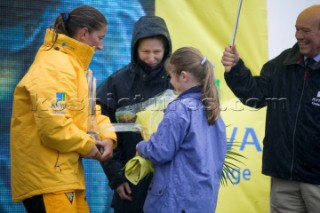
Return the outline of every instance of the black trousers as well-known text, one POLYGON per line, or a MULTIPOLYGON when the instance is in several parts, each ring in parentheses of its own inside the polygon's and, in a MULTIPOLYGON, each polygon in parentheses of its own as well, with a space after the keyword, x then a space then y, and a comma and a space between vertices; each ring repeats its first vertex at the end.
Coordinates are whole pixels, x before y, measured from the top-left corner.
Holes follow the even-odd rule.
POLYGON ((34 196, 23 201, 24 206, 27 212, 30 213, 46 213, 45 207, 42 195, 36 195, 38 196, 34 196))

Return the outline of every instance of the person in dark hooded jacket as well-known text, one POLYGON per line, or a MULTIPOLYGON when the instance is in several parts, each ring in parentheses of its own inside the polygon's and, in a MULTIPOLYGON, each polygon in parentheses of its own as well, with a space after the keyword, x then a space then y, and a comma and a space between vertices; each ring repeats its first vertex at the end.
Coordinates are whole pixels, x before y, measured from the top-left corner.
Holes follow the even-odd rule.
MULTIPOLYGON (((131 62, 127 65, 114 73, 105 80, 98 89, 97 96, 97 101, 101 106, 102 114, 108 115, 113 123, 134 123, 136 118, 135 113, 139 111, 139 104, 154 97, 168 89, 172 89, 164 67, 165 60, 171 55, 172 49, 170 36, 165 22, 162 18, 155 16, 143 16, 135 24, 132 36, 131 47, 131 62)), ((101 163, 104 171, 108 178, 110 187, 114 190, 114 194, 111 205, 115 213, 126 212, 134 213, 143 212, 143 206, 146 196, 149 184, 153 175, 148 175, 136 185, 131 184, 126 178, 123 169, 128 160, 134 157, 136 153, 136 146, 139 141, 143 140, 140 132, 118 132, 118 146, 114 151, 113 158, 101 163)))

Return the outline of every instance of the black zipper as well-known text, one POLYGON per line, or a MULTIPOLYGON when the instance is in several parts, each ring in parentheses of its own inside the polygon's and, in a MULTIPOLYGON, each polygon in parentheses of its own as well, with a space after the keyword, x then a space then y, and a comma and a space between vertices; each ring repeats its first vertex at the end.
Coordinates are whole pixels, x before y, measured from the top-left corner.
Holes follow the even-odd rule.
POLYGON ((294 166, 295 152, 295 139, 297 124, 298 119, 301 107, 302 100, 304 93, 306 82, 308 79, 308 74, 307 70, 305 70, 303 82, 302 92, 301 93, 299 103, 297 112, 294 124, 294 128, 293 132, 292 143, 293 146, 292 151, 293 151, 292 156, 291 166, 290 173, 290 180, 292 180, 294 166))

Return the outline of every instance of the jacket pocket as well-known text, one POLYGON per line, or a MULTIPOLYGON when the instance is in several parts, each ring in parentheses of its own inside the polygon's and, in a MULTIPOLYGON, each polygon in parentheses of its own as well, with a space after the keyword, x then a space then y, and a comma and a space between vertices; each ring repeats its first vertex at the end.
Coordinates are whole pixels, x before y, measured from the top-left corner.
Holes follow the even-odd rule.
POLYGON ((56 156, 55 167, 57 170, 58 168, 60 172, 69 173, 69 174, 78 175, 79 173, 79 154, 75 152, 71 152, 65 153, 58 152, 56 156))

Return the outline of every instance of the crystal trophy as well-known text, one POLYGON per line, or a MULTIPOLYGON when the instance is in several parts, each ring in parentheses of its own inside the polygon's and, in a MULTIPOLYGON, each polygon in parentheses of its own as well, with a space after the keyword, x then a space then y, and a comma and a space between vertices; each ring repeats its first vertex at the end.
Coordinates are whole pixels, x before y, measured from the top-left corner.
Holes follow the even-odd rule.
MULTIPOLYGON (((93 77, 93 74, 91 70, 89 68, 87 73, 88 89, 89 106, 88 107, 89 111, 88 115, 87 134, 91 135, 94 138, 95 142, 99 142, 101 139, 98 133, 97 129, 96 110, 96 78, 93 77)), ((102 146, 98 144, 96 144, 96 145, 102 155, 103 151, 104 151, 102 146)))

